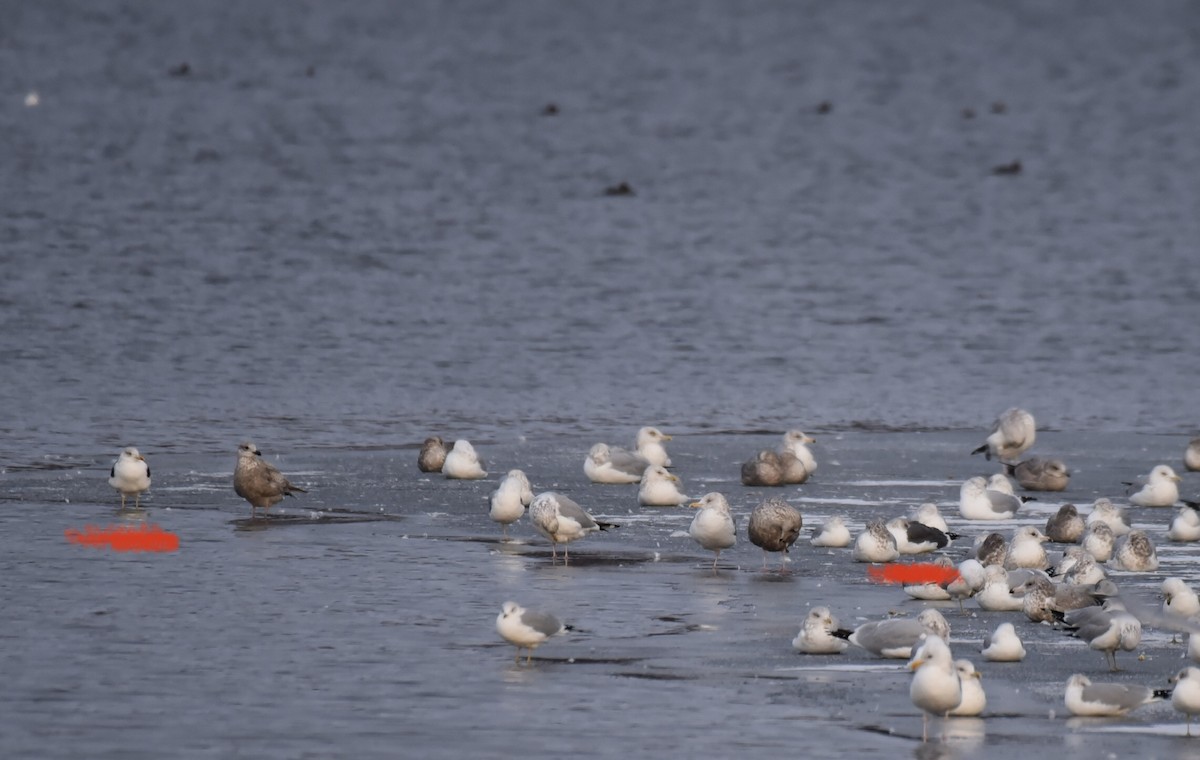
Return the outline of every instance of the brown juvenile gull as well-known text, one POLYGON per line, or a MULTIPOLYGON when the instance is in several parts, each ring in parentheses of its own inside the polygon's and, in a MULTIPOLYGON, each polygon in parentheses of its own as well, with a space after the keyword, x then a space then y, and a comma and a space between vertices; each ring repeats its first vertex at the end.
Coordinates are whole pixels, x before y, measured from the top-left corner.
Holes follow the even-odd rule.
POLYGON ((509 601, 502 604, 502 611, 496 618, 496 629, 504 639, 516 647, 515 661, 519 662, 522 649, 526 650, 526 663, 530 663, 532 651, 549 638, 574 629, 563 624, 554 616, 544 612, 527 610, 515 602, 509 601))
POLYGON ((148 489, 151 484, 150 468, 144 458, 135 447, 126 447, 122 451, 110 470, 109 484, 121 494, 121 508, 125 509, 127 495, 135 495, 135 509, 140 509, 140 494, 148 489))
POLYGON ((1022 488, 1031 491, 1061 491, 1066 489, 1069 484, 1070 473, 1065 464, 1060 460, 1035 457, 1013 465, 1005 464, 1007 474, 1015 478, 1022 488))
POLYGON ((590 533, 619 526, 594 520, 580 505, 564 495, 556 492, 543 492, 534 497, 529 508, 530 520, 537 531, 552 542, 552 561, 557 559, 557 543, 564 543, 564 565, 569 561, 569 553, 566 545, 570 542, 584 537, 590 533))
POLYGON ((1058 543, 1078 543, 1082 536, 1085 528, 1085 522, 1079 514, 1075 505, 1067 503, 1061 506, 1057 513, 1049 518, 1046 525, 1045 533, 1050 541, 1058 543))
POLYGON ((764 569, 767 565, 767 552, 781 552, 781 569, 787 560, 785 556, 800 534, 802 526, 802 517, 800 512, 780 498, 771 498, 756 506, 750 516, 748 524, 748 535, 750 542, 764 550, 764 569))
POLYGON ((267 509, 295 492, 306 493, 305 489, 292 485, 275 466, 262 459, 260 450, 251 442, 244 442, 238 446, 238 459, 234 475, 234 484, 235 492, 251 504, 253 517, 257 508, 267 509))
POLYGON ((1192 439, 1185 451, 1184 458, 1185 468, 1190 471, 1200 471, 1200 437, 1192 439))
POLYGON ((1036 426, 1034 417, 1027 411, 1014 406, 1000 414, 996 420, 988 437, 983 445, 971 452, 972 454, 985 453, 985 457, 990 460, 993 456, 1003 463, 1008 463, 1013 461, 1034 444, 1036 436, 1036 426))
POLYGON ((1159 561, 1153 544, 1144 531, 1134 530, 1125 536, 1115 548, 1115 562, 1118 567, 1134 572, 1152 572, 1158 569, 1159 561))
POLYGON ((425 439, 418 456, 418 467, 421 472, 441 472, 447 453, 447 449, 443 440, 437 436, 432 436, 425 439))
POLYGON ((993 532, 986 535, 976 548, 976 557, 983 566, 996 565, 1004 566, 1008 548, 1007 542, 1002 534, 993 532))
POLYGON ((743 463, 741 470, 741 481, 743 485, 772 487, 783 485, 783 470, 779 456, 776 452, 768 450, 761 450, 754 458, 743 463))

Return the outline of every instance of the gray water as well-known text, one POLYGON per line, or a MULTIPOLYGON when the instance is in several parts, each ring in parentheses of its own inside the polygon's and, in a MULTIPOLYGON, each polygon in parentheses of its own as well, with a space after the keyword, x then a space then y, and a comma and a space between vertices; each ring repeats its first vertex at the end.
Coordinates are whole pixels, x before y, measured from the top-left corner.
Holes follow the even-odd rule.
MULTIPOLYGON (((1056 450, 1096 478, 1074 498, 1124 495, 1120 482, 1177 459, 1197 423, 1200 164, 1200 11, 1189 2, 1111 3, 377 3, 131 4, 7 3, 0 13, 0 410, 3 533, 4 679, 0 741, 28 755, 159 756, 165 748, 221 756, 503 753, 504 740, 533 755, 571 751, 727 754, 706 731, 731 699, 734 728, 816 709, 786 686, 760 693, 743 680, 763 677, 762 647, 698 685, 619 678, 625 658, 664 656, 628 597, 656 612, 681 593, 690 614, 769 603, 755 594, 785 593, 787 607, 759 643, 781 657, 820 580, 758 584, 753 552, 735 559, 735 584, 703 574, 682 515, 608 540, 597 564, 552 568, 541 553, 497 546, 480 504, 508 466, 529 468, 537 488, 583 489, 582 455, 594 440, 626 441, 647 422, 675 433, 681 477, 740 494, 736 464, 788 426, 819 433, 823 468, 813 490, 875 478, 952 483, 985 466, 965 456, 1000 409, 1021 404, 1070 445, 1056 450), (117 520, 104 475, 121 445, 138 444, 155 470, 148 517, 182 536, 175 556, 123 556, 66 545, 62 530, 117 520), (586 617, 587 643, 554 645, 599 663, 568 669, 548 645, 533 669, 510 669, 490 622, 508 595, 586 617), (236 442, 249 438, 311 492, 269 530, 254 530, 228 485, 236 442), (495 464, 490 481, 463 485, 417 475, 414 446, 429 433, 471 438, 495 464), (533 703, 589 720, 582 742, 552 714, 528 715, 533 703), (937 456, 891 459, 916 434, 937 456), (636 193, 612 198, 604 190, 623 181, 636 193), (648 562, 664 546, 680 560, 648 562), (627 635, 633 656, 609 644, 627 635), (1018 159, 1019 175, 992 173, 1018 159)), ((859 716, 817 753, 891 746, 859 716)), ((589 509, 629 512, 630 492, 586 489, 589 509)), ((899 486, 852 508, 908 505, 912 486, 899 486)), ((894 712, 910 739, 914 711, 897 679, 894 712)), ((861 683, 841 675, 847 705, 861 700, 861 683)), ((953 502, 949 484, 928 495, 953 502)))

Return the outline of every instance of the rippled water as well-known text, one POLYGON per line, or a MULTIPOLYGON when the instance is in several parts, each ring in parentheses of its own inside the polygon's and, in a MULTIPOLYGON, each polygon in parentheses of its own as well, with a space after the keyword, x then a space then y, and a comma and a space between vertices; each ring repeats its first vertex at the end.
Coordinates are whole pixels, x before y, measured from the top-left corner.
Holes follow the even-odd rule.
MULTIPOLYGON (((1200 239, 1200 15, 1190 3, 739 4, 735 3, 264 3, 251 5, 16 3, 0 25, 0 265, 0 439, 5 531, 21 550, 7 560, 4 607, 29 611, 7 630, 9 668, 40 642, 7 690, 10 713, 36 728, 17 745, 27 755, 64 731, 63 756, 77 755, 97 731, 131 732, 95 755, 175 742, 196 753, 292 756, 402 751, 413 736, 426 755, 461 756, 464 746, 429 733, 478 720, 497 730, 530 720, 510 690, 538 676, 512 670, 507 685, 467 677, 504 654, 489 626, 501 592, 520 591, 531 574, 574 595, 603 591, 611 610, 646 588, 619 560, 650 547, 635 537, 591 573, 560 576, 494 546, 476 508, 489 489, 416 478, 411 447, 431 431, 501 447, 503 466, 537 467, 538 487, 580 487, 579 459, 591 440, 625 438, 647 421, 711 445, 690 462, 713 487, 735 487, 744 434, 795 427, 850 436, 848 466, 865 431, 939 431, 933 447, 972 445, 1001 408, 1030 407, 1044 428, 1079 435, 1071 449, 1112 470, 1080 495, 1108 494, 1158 460, 1174 462, 1199 420, 1196 241, 1200 239), (102 471, 128 442, 151 456, 153 516, 184 535, 178 558, 115 557, 64 546, 61 536, 111 500, 102 471), (237 441, 247 438, 315 488, 299 509, 383 512, 396 520, 247 531, 227 483, 237 441), (468 694, 435 687, 453 677, 481 690, 481 711, 456 712, 468 694), (486 575, 514 579, 473 595, 481 561, 486 575), (360 624, 399 632, 351 641, 360 624), (127 699, 139 706, 134 719, 114 713, 127 699), (154 678, 127 676, 142 659, 154 678), (471 516, 447 529, 439 514, 471 516), (604 194, 626 181, 634 196, 604 194), (1019 159, 1019 175, 992 173, 1019 159)), ((591 716, 587 694, 605 693, 628 723, 601 721, 589 737, 628 731, 642 750, 712 749, 702 737, 654 739, 659 721, 709 727, 712 715, 646 712, 655 692, 612 690, 619 657, 606 646, 571 714, 591 716)), ((711 610, 753 608, 764 583, 734 591, 695 575, 691 556, 662 582, 711 610)), ((907 480, 962 479, 981 463, 952 459, 906 465, 907 480)), ((550 755, 571 745, 572 732, 508 730, 507 740, 550 755)), ((759 703, 741 692, 742 666, 724 670, 710 698, 759 703)), ((832 486, 889 474, 834 467, 821 471, 832 486)), ((641 617, 632 631, 595 631, 649 642, 641 617)), ((908 498, 903 487, 875 500, 892 508, 908 498)), ((794 700, 767 695, 794 719, 794 700)))

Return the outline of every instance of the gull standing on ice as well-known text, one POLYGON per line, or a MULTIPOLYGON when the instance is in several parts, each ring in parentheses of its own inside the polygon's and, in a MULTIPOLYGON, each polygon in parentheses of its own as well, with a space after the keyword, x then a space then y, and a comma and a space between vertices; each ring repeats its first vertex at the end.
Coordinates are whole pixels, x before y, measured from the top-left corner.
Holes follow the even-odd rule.
POLYGON ((443 440, 437 436, 432 436, 425 439, 419 453, 418 460, 419 470, 423 472, 441 472, 447 453, 447 449, 443 440))
POLYGON ((465 439, 455 440, 453 447, 447 454, 441 470, 447 479, 481 479, 487 476, 483 463, 479 458, 473 446, 465 439))
POLYGON ((661 466, 653 465, 645 469, 638 495, 639 503, 644 506, 678 506, 687 501, 687 497, 679 491, 680 479, 661 466))
POLYGON ((1090 648, 1103 652, 1112 672, 1120 670, 1116 663, 1116 650, 1133 651, 1141 643, 1142 627, 1139 619, 1127 612, 1119 601, 1111 599, 1106 602, 1104 607, 1087 607, 1065 614, 1064 620, 1068 627, 1074 629, 1072 635, 1087 642, 1090 648))
POLYGON ((497 488, 490 496, 490 503, 489 515, 492 520, 501 524, 505 540, 507 538, 507 526, 520 518, 524 513, 527 506, 531 503, 533 497, 530 481, 521 469, 513 469, 501 480, 497 488))
POLYGON ((922 710, 923 724, 923 742, 928 740, 928 723, 930 714, 944 717, 961 704, 963 694, 961 682, 948 645, 938 635, 928 635, 912 657, 907 667, 915 672, 910 685, 910 698, 915 706, 922 710))
POLYGON ((1200 597, 1179 577, 1168 577, 1162 581, 1160 588, 1161 595, 1164 600, 1162 608, 1164 613, 1169 616, 1179 618, 1189 618, 1200 614, 1200 597))
POLYGON ((557 544, 564 543, 564 565, 569 562, 568 544, 593 532, 618 527, 616 524, 597 522, 580 505, 564 495, 556 492, 543 492, 534 497, 529 508, 529 515, 535 529, 552 542, 552 562, 557 558, 557 544))
POLYGON ((526 650, 526 663, 530 663, 532 651, 549 638, 574 629, 563 624, 552 615, 543 612, 527 610, 515 602, 510 601, 503 603, 501 612, 496 619, 496 629, 503 638, 516 647, 515 661, 519 662, 522 649, 526 650))
POLYGON ((151 482, 150 467, 136 447, 131 446, 123 449, 114 463, 110 471, 109 484, 121 494, 121 509, 125 509, 127 495, 135 495, 135 510, 140 509, 140 494, 150 488, 151 482))
POLYGON ((1166 507, 1173 506, 1179 499, 1178 484, 1181 479, 1169 466, 1161 464, 1154 467, 1146 478, 1145 483, 1141 489, 1129 497, 1130 504, 1141 507, 1166 507))
POLYGON ((1192 667, 1187 667, 1170 678, 1169 682, 1175 684, 1171 697, 1172 706, 1178 711, 1184 713, 1187 719, 1187 736, 1191 736, 1190 727, 1192 716, 1200 713, 1200 668, 1192 667))
POLYGON ((792 642, 793 647, 799 651, 808 654, 839 654, 848 647, 848 642, 842 638, 834 635, 834 631, 838 630, 838 621, 827 607, 819 606, 811 609, 805 618, 801 630, 792 642))
POLYGON ((767 552, 777 552, 781 554, 781 569, 787 560, 785 555, 798 538, 802 527, 802 517, 800 512, 780 498, 771 498, 756 506, 750 516, 748 524, 748 537, 751 542, 764 550, 764 569, 767 564, 767 552))
POLYGON ((711 492, 689 506, 700 510, 693 519, 689 529, 689 535, 705 549, 715 552, 713 567, 715 573, 720 553, 723 549, 731 548, 736 542, 736 524, 730 512, 729 505, 724 495, 718 492, 711 492))
POLYGON ((1065 704, 1072 715, 1094 717, 1123 715, 1138 707, 1163 698, 1165 693, 1137 684, 1111 683, 1094 683, 1083 674, 1075 674, 1070 677, 1067 683, 1065 693, 1065 704))
POLYGON ((839 516, 831 516, 821 524, 817 526, 810 541, 813 546, 832 548, 843 548, 850 545, 852 538, 843 518, 839 516))
POLYGON ((584 463, 584 471, 590 481, 603 484, 630 484, 640 482, 646 469, 651 466, 649 461, 641 455, 619 448, 614 449, 603 443, 598 443, 592 446, 584 463))
POLYGON ((993 456, 1003 463, 1010 463, 1031 447, 1036 440, 1036 426, 1034 418, 1028 411, 1014 407, 1003 412, 996 420, 988 437, 983 445, 971 452, 972 454, 985 453, 985 457, 990 460, 993 456))
POLYGON ((260 450, 251 442, 243 442, 238 449, 238 459, 234 475, 234 487, 236 494, 247 500, 252 506, 252 517, 257 508, 266 509, 296 492, 306 493, 305 489, 292 485, 280 472, 276 467, 262 459, 260 450))
POLYGON ((1031 491, 1063 491, 1069 486, 1070 473, 1065 464, 1060 460, 1035 457, 1013 465, 1005 464, 1007 474, 1013 476, 1024 489, 1031 491))
POLYGON ((997 662, 1017 662, 1024 659, 1026 652, 1013 624, 1009 622, 1003 622, 993 632, 985 637, 981 653, 986 660, 997 662))

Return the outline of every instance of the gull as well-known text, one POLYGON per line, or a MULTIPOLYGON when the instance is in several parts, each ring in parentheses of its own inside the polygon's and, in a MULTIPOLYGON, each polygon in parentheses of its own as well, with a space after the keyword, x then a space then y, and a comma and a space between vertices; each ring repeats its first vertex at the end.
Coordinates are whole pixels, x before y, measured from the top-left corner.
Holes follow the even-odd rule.
POLYGON ((1102 497, 1095 500, 1091 512, 1087 515, 1086 523, 1089 527, 1098 522, 1105 522, 1109 527, 1114 537, 1126 534, 1132 529, 1125 511, 1112 503, 1110 499, 1102 497))
POLYGON ((641 427, 638 432, 636 440, 637 453, 648 460, 650 464, 665 467, 671 467, 671 461, 662 442, 672 440, 672 436, 668 435, 653 427, 641 427))
POLYGON ((960 678, 953 661, 949 646, 938 635, 928 635, 907 665, 915 673, 910 686, 910 698, 915 706, 922 710, 923 724, 923 742, 928 740, 928 721, 931 714, 945 717, 961 703, 963 694, 960 678))
POLYGON ((522 649, 526 650, 526 664, 531 661, 532 651, 550 637, 562 634, 574 628, 565 625, 552 615, 544 612, 527 610, 515 602, 507 601, 502 606, 502 610, 496 619, 496 628, 501 637, 516 647, 515 661, 519 662, 522 649))
POLYGON ((897 549, 901 555, 910 555, 930 552, 947 546, 950 541, 960 536, 952 532, 948 534, 937 529, 903 517, 896 517, 886 523, 886 527, 896 540, 897 549))
POLYGON ((151 475, 149 466, 136 447, 129 446, 123 449, 114 463, 110 471, 109 484, 121 494, 121 510, 126 509, 126 497, 132 494, 135 498, 135 510, 140 509, 140 494, 150 488, 151 482, 151 475))
POLYGON ((780 448, 780 453, 789 453, 796 457, 803 466, 809 477, 817 470, 817 463, 807 445, 816 441, 799 430, 793 429, 786 432, 783 436, 780 448))
POLYGON ((906 659, 912 656, 912 651, 923 634, 930 634, 949 639, 950 626, 943 616, 935 609, 927 608, 920 613, 916 619, 902 618, 891 618, 878 621, 871 621, 858 626, 853 632, 835 631, 835 635, 844 636, 852 643, 878 656, 891 659, 906 659))
POLYGON ((1132 651, 1140 644, 1142 631, 1141 623, 1137 618, 1125 610, 1123 605, 1116 599, 1108 599, 1103 607, 1088 607, 1068 613, 1064 618, 1073 635, 1088 642, 1089 648, 1104 652, 1112 671, 1118 671, 1115 654, 1117 650, 1132 651))
POLYGON ((552 542, 552 562, 557 558, 557 543, 564 543, 564 565, 569 561, 569 552, 567 546, 569 542, 582 538, 590 533, 620 526, 614 524, 599 522, 592 518, 580 505, 564 495, 556 492, 543 492, 534 497, 529 508, 529 516, 535 529, 552 542))
POLYGON ((638 496, 639 503, 644 506, 678 506, 687 501, 687 497, 679 491, 680 479, 660 465, 650 465, 643 474, 638 496))
POLYGON ((1117 566, 1128 571, 1137 572, 1152 572, 1158 569, 1159 561, 1153 544, 1145 532, 1138 530, 1133 530, 1123 538, 1115 550, 1115 561, 1117 566))
POLYGON ((1176 685, 1171 694, 1171 703, 1176 710, 1185 714, 1187 721, 1187 735, 1191 737, 1190 728, 1192 716, 1200 713, 1200 668, 1189 666, 1170 678, 1169 682, 1176 685))
POLYGON ((418 463, 419 470, 423 472, 441 472, 447 453, 447 449, 443 439, 437 436, 432 436, 425 439, 419 452, 418 463))
POLYGON ((741 482, 747 486, 762 486, 771 487, 783 485, 783 469, 779 456, 776 452, 768 450, 761 450, 754 458, 744 463, 741 468, 741 482))
POLYGON ((507 526, 520 518, 533 498, 530 482, 524 472, 519 469, 513 469, 501 480, 496 490, 489 497, 489 515, 492 520, 501 524, 505 539, 507 539, 507 526))
POLYGON ((1056 514, 1049 518, 1046 525, 1045 532, 1050 541, 1058 543, 1078 543, 1085 529, 1085 522, 1079 514, 1075 505, 1067 503, 1061 506, 1056 514))
POLYGON ((1061 491, 1066 489, 1069 483, 1070 473, 1065 464, 1060 460, 1035 457, 1019 463, 1005 465, 1007 474, 1016 478, 1017 482, 1025 489, 1031 491, 1061 491))
POLYGON ((953 662, 960 681, 962 691, 959 705, 950 711, 948 715, 958 717, 973 717, 981 715, 986 708, 986 695, 982 685, 982 675, 968 659, 958 659, 953 662))
POLYGON ((466 439, 457 439, 446 457, 441 470, 447 479, 481 479, 487 476, 483 463, 479 458, 473 446, 466 439))
MULTIPOLYGON (((927 582, 921 583, 904 585, 903 590, 907 595, 913 598, 928 601, 946 601, 952 598, 948 588, 948 583, 927 582)), ((939 567, 948 568, 953 568, 954 564, 948 555, 939 555, 933 564, 939 567)))
POLYGON ((1015 595, 1010 584, 1007 571, 1000 565, 993 564, 985 566, 985 582, 983 588, 975 595, 975 599, 980 608, 989 611, 1014 611, 1023 610, 1024 599, 1020 594, 1015 595))
POLYGON ((986 660, 997 662, 1017 662, 1024 659, 1026 652, 1013 624, 1009 622, 1003 622, 990 634, 985 637, 981 653, 986 660))
POLYGON ((1200 540, 1200 512, 1189 503, 1185 502, 1184 506, 1180 507, 1176 515, 1171 522, 1167 535, 1169 539, 1176 541, 1189 542, 1200 540))
POLYGON ((781 569, 786 560, 786 555, 799 536, 802 526, 802 517, 800 512, 780 498, 771 498, 756 506, 750 516, 748 524, 748 537, 750 542, 764 550, 764 569, 767 564, 767 552, 781 552, 781 569))
POLYGON ((696 502, 691 503, 691 507, 700 509, 693 519, 689 529, 689 535, 705 549, 715 552, 713 567, 715 573, 720 553, 723 549, 731 548, 736 542, 736 524, 730 512, 729 505, 724 495, 718 492, 710 492, 696 502))
POLYGON ((1082 547, 1073 546, 1068 548, 1052 575, 1061 576, 1062 583, 1069 585, 1085 585, 1094 584, 1106 578, 1106 574, 1090 553, 1082 547))
POLYGON ((990 460, 994 456, 1004 464, 1014 460, 1033 445, 1036 437, 1036 426, 1034 418, 1029 412, 1019 408, 1014 407, 1005 411, 998 416, 986 441, 983 445, 971 452, 972 454, 985 453, 985 457, 990 460))
POLYGON ((974 520, 1000 520, 1013 517, 1021 506, 1021 500, 1012 494, 990 487, 987 480, 980 476, 975 476, 965 481, 960 488, 959 512, 964 518, 974 520))
POLYGON ((1190 471, 1200 471, 1200 437, 1191 439, 1185 451, 1184 458, 1185 468, 1190 471))
POLYGON ((832 633, 838 629, 838 621, 827 607, 820 606, 810 609, 803 622, 801 630, 791 643, 795 649, 806 654, 839 654, 847 648, 848 642, 832 633))
POLYGON ((1007 555, 1008 547, 1007 542, 1001 534, 993 532, 979 539, 976 548, 976 557, 983 566, 998 565, 1003 566, 1007 555))
POLYGON ((868 522, 863 531, 855 540, 852 556, 855 561, 864 562, 890 562, 896 560, 900 556, 897 548, 895 539, 882 520, 873 520, 868 522))
POLYGON ((1088 717, 1123 715, 1136 708, 1165 697, 1165 691, 1156 691, 1143 685, 1116 683, 1094 683, 1083 674, 1074 674, 1068 680, 1065 693, 1065 704, 1072 715, 1088 717))
POLYGON ((247 500, 252 506, 252 517, 257 508, 266 509, 296 492, 306 493, 305 489, 292 485, 280 472, 276 467, 262 459, 260 450, 251 442, 243 442, 238 449, 238 459, 234 474, 234 487, 236 494, 247 500))
POLYGON ((1042 622, 1053 623, 1055 619, 1053 603, 1055 592, 1054 584, 1047 577, 1032 576, 1014 590, 1023 592, 1022 603, 1022 610, 1028 619, 1034 622, 1042 622))
POLYGON ((1181 579, 1177 577, 1170 577, 1163 580, 1160 588, 1161 595, 1164 600, 1162 608, 1164 613, 1170 616, 1182 618, 1189 618, 1200 614, 1200 597, 1181 579))
POLYGON ((805 483, 811 475, 811 471, 807 469, 802 460, 790 452, 784 451, 777 454, 778 459, 781 469, 781 482, 785 485, 796 485, 805 483))
POLYGON ((1173 505, 1179 500, 1178 485, 1181 479, 1169 466, 1161 464, 1154 467, 1146 478, 1145 485, 1138 491, 1129 497, 1130 504, 1141 507, 1168 507, 1173 505))
POLYGON ((950 533, 949 529, 936 504, 931 502, 926 502, 917 507, 913 514, 913 519, 925 525, 938 530, 944 533, 950 533))
POLYGON ((851 534, 846 526, 843 518, 839 516, 831 516, 823 523, 817 526, 810 541, 813 546, 836 548, 843 548, 849 545, 852 540, 851 534))
POLYGON ((1086 551, 1091 554, 1096 562, 1107 562, 1113 554, 1115 538, 1113 532, 1108 523, 1097 521, 1089 526, 1082 539, 1081 544, 1086 551))
POLYGON ((607 444, 599 443, 592 446, 584 463, 584 472, 590 481, 603 484, 628 484, 640 482, 645 471, 651 465, 647 459, 639 454, 619 448, 610 448, 607 444))
POLYGON ((974 596, 984 588, 987 579, 985 567, 977 560, 969 557, 958 564, 959 577, 951 581, 946 587, 946 591, 950 599, 958 601, 960 612, 965 613, 963 606, 963 600, 974 596))
POLYGON ((1043 545, 1048 539, 1042 532, 1035 527, 1026 525, 1015 530, 1009 545, 1005 560, 1006 569, 1026 568, 1041 569, 1047 568, 1049 564, 1043 545))

